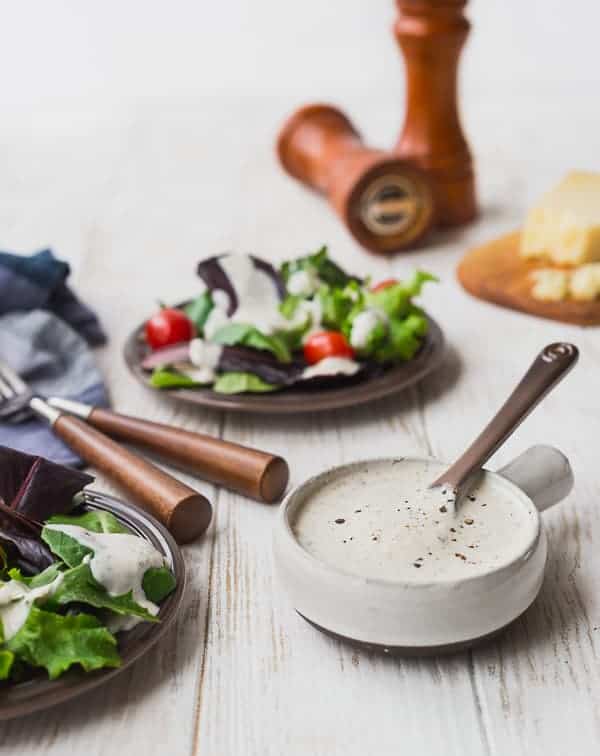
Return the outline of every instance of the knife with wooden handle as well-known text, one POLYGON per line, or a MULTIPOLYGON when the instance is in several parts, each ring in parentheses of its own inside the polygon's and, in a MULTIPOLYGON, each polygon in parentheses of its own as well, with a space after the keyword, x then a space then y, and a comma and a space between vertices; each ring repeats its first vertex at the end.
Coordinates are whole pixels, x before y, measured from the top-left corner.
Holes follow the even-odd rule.
POLYGON ((284 492, 289 479, 289 469, 286 461, 280 456, 198 433, 117 413, 82 403, 58 398, 51 398, 47 401, 52 407, 80 418, 107 435, 150 449, 166 459, 185 466, 201 478, 233 490, 243 495, 267 503, 272 503, 278 500, 284 492))

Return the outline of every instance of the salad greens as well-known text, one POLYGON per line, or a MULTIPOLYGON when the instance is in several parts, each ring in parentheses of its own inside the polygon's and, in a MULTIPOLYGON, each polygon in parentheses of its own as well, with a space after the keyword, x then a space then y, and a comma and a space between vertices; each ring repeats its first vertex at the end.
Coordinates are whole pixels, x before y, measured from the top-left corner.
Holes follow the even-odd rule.
POLYGON ((250 347, 255 349, 269 351, 280 361, 286 363, 291 361, 291 354, 284 338, 282 334, 265 335, 252 325, 237 323, 231 323, 219 329, 213 336, 213 341, 219 344, 231 346, 238 345, 250 347))
POLYGON ((84 613, 62 615, 32 606, 24 625, 11 639, 5 642, 6 649, 13 657, 33 667, 46 669, 50 678, 54 680, 73 665, 78 664, 87 672, 104 667, 118 667, 120 663, 116 639, 97 617, 84 613))
POLYGON ((198 381, 189 375, 182 373, 172 368, 160 367, 154 370, 150 378, 151 385, 157 388, 167 389, 174 388, 192 388, 202 386, 207 384, 198 381))
POLYGON ((345 271, 329 258, 328 253, 328 247, 324 244, 316 253, 286 262, 282 265, 280 271, 286 285, 293 273, 300 271, 307 271, 314 272, 321 282, 330 286, 337 287, 344 287, 351 281, 359 282, 358 278, 348 275, 345 271))
POLYGON ((228 394, 232 394, 248 392, 260 393, 273 391, 279 388, 264 381, 258 376, 251 373, 237 372, 228 372, 219 377, 215 383, 214 390, 220 393, 228 394))
POLYGON ((52 680, 76 664, 86 671, 121 665, 115 633, 118 627, 131 627, 138 621, 157 622, 158 605, 176 588, 175 578, 152 545, 134 535, 111 513, 101 510, 72 513, 73 495, 79 492, 73 481, 88 483, 93 478, 44 460, 0 447, 0 501, 11 501, 11 507, 3 503, 0 513, 0 524, 6 529, 27 530, 30 540, 39 542, 41 558, 35 563, 23 559, 11 532, 9 538, 0 530, 0 680, 10 683, 27 678, 35 669, 44 669, 52 680), (53 512, 41 522, 21 513, 22 492, 29 488, 27 505, 30 515, 53 512), (47 499, 53 485, 55 490, 70 492, 69 498, 47 499), (99 574, 94 572, 94 565, 99 559, 102 564, 99 574), (110 590, 115 585, 125 585, 124 591, 110 590))
POLYGON ((194 300, 184 307, 184 312, 195 326, 198 333, 201 333, 205 323, 214 305, 210 292, 204 292, 194 300))
POLYGON ((197 267, 207 289, 184 308, 195 329, 196 337, 186 344, 178 343, 151 352, 142 362, 142 367, 151 372, 150 381, 155 388, 172 389, 211 386, 213 391, 224 394, 272 392, 327 377, 331 386, 353 379, 357 373, 361 379, 392 365, 413 359, 420 350, 429 328, 426 313, 414 304, 426 283, 438 280, 428 272, 418 271, 405 280, 392 279, 372 286, 370 280, 349 274, 329 257, 327 246, 323 246, 317 252, 285 262, 277 271, 269 263, 251 256, 225 255, 204 260, 197 267), (314 367, 327 357, 322 371, 314 367), (348 370, 348 360, 356 366, 348 370))

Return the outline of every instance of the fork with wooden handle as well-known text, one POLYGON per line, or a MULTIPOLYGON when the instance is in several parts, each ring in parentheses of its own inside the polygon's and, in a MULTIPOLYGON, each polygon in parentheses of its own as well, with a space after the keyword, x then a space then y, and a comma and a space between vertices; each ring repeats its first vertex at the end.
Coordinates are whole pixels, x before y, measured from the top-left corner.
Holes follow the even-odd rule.
POLYGON ((63 413, 32 393, 30 389, 14 371, 0 362, 0 398, 6 403, 13 402, 22 407, 26 405, 39 417, 47 421, 55 433, 84 459, 118 483, 159 520, 166 526, 179 543, 188 542, 202 534, 209 525, 212 514, 211 504, 204 496, 146 460, 130 451, 78 418, 63 413))
POLYGON ((201 478, 233 490, 243 495, 267 503, 272 503, 278 500, 285 490, 289 479, 289 469, 286 461, 280 456, 190 431, 117 413, 101 408, 70 400, 58 398, 48 398, 48 404, 57 409, 80 418, 107 435, 150 449, 166 459, 189 468, 191 472, 201 478))

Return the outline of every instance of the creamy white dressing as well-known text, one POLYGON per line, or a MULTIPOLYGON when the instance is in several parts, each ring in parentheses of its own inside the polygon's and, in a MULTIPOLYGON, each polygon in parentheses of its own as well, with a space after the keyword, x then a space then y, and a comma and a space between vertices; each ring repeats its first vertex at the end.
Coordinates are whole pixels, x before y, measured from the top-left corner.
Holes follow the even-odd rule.
POLYGON ((227 307, 222 307, 215 302, 213 297, 214 305, 205 322, 203 327, 203 331, 206 339, 212 339, 219 329, 226 325, 229 321, 229 318, 227 314, 227 307))
POLYGON ((293 273, 289 278, 286 286, 287 290, 291 295, 307 297, 315 293, 319 287, 320 282, 316 272, 309 270, 300 270, 293 273))
POLYGON ((353 375, 357 373, 361 366, 352 359, 339 357, 327 357, 304 369, 302 376, 303 380, 321 376, 346 375, 353 375))
POLYGON ((268 274, 255 266, 249 255, 228 255, 219 259, 219 264, 230 280, 235 290, 239 305, 229 321, 253 325, 265 334, 271 334, 281 326, 282 316, 279 310, 279 293, 274 281, 268 274))
POLYGON ((358 314, 352 322, 350 337, 350 343, 353 348, 359 350, 364 349, 367 345, 369 337, 376 326, 380 323, 387 323, 387 316, 381 311, 373 308, 369 308, 358 314))
POLYGON ((310 324, 308 329, 301 340, 304 344, 313 334, 322 330, 322 319, 323 315, 322 304, 318 297, 311 300, 304 300, 299 303, 294 317, 303 319, 310 318, 310 324))
MULTIPOLYGON (((93 551, 93 556, 86 556, 94 579, 102 585, 111 596, 119 596, 131 592, 134 601, 154 616, 158 613, 159 607, 147 598, 142 586, 142 581, 145 573, 150 567, 158 568, 165 565, 165 559, 147 540, 131 534, 117 533, 95 533, 78 526, 66 524, 46 524, 46 528, 62 532, 93 551)), ((127 617, 115 621, 111 626, 119 625, 119 629, 131 628, 143 620, 137 617, 127 617)))
POLYGON ((519 498, 511 494, 501 480, 487 474, 454 513, 450 493, 446 500, 442 489, 427 489, 443 470, 441 463, 412 460, 367 462, 341 471, 312 490, 295 515, 292 528, 301 545, 318 559, 350 573, 377 579, 421 581, 428 582, 438 579, 459 579, 491 571, 521 554, 527 549, 536 533, 538 515, 519 498))
POLYGON ((224 311, 226 312, 229 307, 230 302, 230 298, 229 294, 225 291, 221 289, 214 289, 211 294, 211 298, 214 305, 224 311))
POLYGON ((189 359, 195 369, 187 367, 183 370, 184 373, 200 383, 210 383, 214 381, 216 377, 216 371, 224 348, 220 345, 200 338, 195 338, 190 341, 188 351, 189 359))
POLYGON ((0 585, 0 620, 2 627, 4 640, 8 641, 18 632, 25 623, 32 605, 37 601, 42 601, 52 596, 62 581, 63 577, 60 573, 51 583, 32 589, 18 581, 12 580, 0 585))

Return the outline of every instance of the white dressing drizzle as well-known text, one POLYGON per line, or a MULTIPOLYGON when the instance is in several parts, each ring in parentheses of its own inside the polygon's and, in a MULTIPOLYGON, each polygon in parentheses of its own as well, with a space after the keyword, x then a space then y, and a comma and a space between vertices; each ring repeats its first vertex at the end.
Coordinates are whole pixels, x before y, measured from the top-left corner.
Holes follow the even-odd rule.
POLYGON ((308 297, 315 293, 319 287, 320 283, 318 277, 314 271, 300 270, 293 273, 289 278, 287 282, 287 290, 291 295, 308 297))
POLYGON ((381 311, 373 308, 369 308, 358 314, 353 321, 350 336, 350 343, 353 348, 360 350, 366 347, 370 335, 376 326, 381 322, 385 323, 387 320, 386 314, 381 311))
POLYGON ((54 593, 62 581, 63 577, 60 573, 51 583, 32 589, 18 581, 12 580, 0 586, 0 620, 2 624, 4 641, 8 641, 17 633, 26 622, 30 609, 34 602, 46 599, 54 593))
MULTIPOLYGON (((165 565, 164 557, 145 539, 130 534, 118 533, 94 533, 79 526, 64 524, 46 524, 46 528, 62 532, 93 551, 93 556, 86 557, 95 580, 102 585, 111 596, 120 596, 131 591, 133 600, 154 616, 158 613, 159 607, 147 598, 142 586, 142 582, 145 572, 150 568, 158 568, 165 565)), ((129 629, 142 621, 140 617, 127 617, 109 622, 110 629, 129 629)))
POLYGON ((339 357, 326 357, 315 364, 305 368, 302 374, 302 379, 308 379, 320 376, 332 376, 340 374, 347 375, 353 375, 360 369, 360 365, 352 359, 339 357))
POLYGON ((186 375, 200 383, 212 383, 216 377, 216 372, 221 356, 223 349, 221 345, 210 342, 200 338, 190 340, 188 349, 189 359, 194 367, 193 369, 183 366, 180 368, 186 375))
POLYGON ((219 259, 219 264, 231 281, 235 290, 238 301, 238 307, 230 319, 233 322, 253 325, 265 334, 269 334, 281 326, 282 317, 279 308, 279 294, 274 281, 268 274, 255 266, 250 256, 246 255, 229 255, 219 259))

